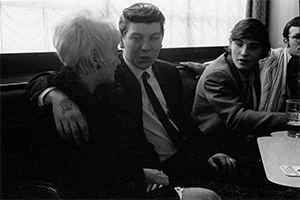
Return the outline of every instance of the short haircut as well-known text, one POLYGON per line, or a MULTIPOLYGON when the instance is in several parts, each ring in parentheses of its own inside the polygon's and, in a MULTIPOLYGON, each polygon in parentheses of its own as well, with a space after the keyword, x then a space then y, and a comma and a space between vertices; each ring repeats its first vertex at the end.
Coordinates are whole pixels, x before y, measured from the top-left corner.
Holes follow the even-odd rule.
POLYGON ((298 16, 292 19, 288 22, 287 23, 284 28, 283 31, 283 37, 287 39, 288 41, 289 39, 289 31, 292 26, 296 27, 300 27, 300 17, 298 16))
POLYGON ((125 35, 127 32, 128 28, 128 24, 132 22, 133 23, 148 23, 146 24, 154 23, 158 22, 161 26, 161 33, 164 34, 164 30, 165 18, 161 11, 158 8, 158 7, 150 3, 135 3, 129 7, 124 9, 120 17, 119 22, 119 30, 121 34, 121 35, 125 35))
POLYGON ((263 49, 262 55, 261 55, 260 59, 267 57, 270 51, 271 46, 270 44, 268 31, 263 23, 256 19, 252 18, 247 18, 238 22, 231 31, 230 40, 235 41, 233 40, 245 39, 249 39, 257 41, 262 45, 263 49))
POLYGON ((115 53, 108 51, 112 48, 106 48, 113 45, 117 46, 120 40, 119 32, 116 25, 101 12, 99 10, 84 8, 81 9, 77 10, 70 13, 60 20, 55 27, 53 37, 53 43, 58 55, 62 62, 66 65, 74 68, 76 72, 83 70, 85 71, 87 66, 90 66, 89 60, 88 58, 91 52, 94 50, 98 53, 99 58, 102 63, 107 64, 111 62, 114 59, 115 53))

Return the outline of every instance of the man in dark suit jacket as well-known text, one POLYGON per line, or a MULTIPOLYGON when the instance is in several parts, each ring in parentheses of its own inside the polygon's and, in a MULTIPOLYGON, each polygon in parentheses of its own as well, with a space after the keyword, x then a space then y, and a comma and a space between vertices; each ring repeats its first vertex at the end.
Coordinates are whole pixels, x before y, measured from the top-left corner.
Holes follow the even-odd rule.
MULTIPOLYGON (((130 105, 132 112, 132 116, 141 132, 144 132, 143 137, 153 144, 160 158, 164 173, 171 177, 170 181, 181 180, 193 172, 198 173, 203 169, 198 168, 199 164, 203 167, 208 162, 211 167, 228 175, 232 175, 234 171, 236 164, 235 160, 224 154, 220 153, 210 156, 213 154, 208 155, 209 150, 207 145, 211 145, 199 130, 193 120, 190 114, 186 111, 182 102, 183 91, 180 75, 175 66, 171 64, 157 59, 160 50, 164 32, 164 25, 165 19, 163 15, 155 5, 144 3, 137 3, 123 10, 119 23, 119 27, 121 34, 121 48, 123 48, 123 52, 120 56, 121 63, 118 67, 115 74, 115 78, 125 89, 130 105), (148 82, 151 86, 168 120, 167 120, 175 130, 171 133, 165 128, 164 124, 161 120, 157 111, 147 93, 143 76, 146 71, 148 82)), ((41 77, 29 84, 29 96, 33 99, 39 95, 41 105, 44 102, 52 104, 58 131, 62 137, 69 137, 72 133, 76 141, 80 142, 81 136, 84 140, 88 140, 88 132, 86 128, 86 123, 81 113, 79 108, 75 105, 63 114, 59 102, 64 98, 68 97, 55 88, 45 90, 48 86, 45 77, 41 77), (43 90, 45 91, 40 95, 43 90)))

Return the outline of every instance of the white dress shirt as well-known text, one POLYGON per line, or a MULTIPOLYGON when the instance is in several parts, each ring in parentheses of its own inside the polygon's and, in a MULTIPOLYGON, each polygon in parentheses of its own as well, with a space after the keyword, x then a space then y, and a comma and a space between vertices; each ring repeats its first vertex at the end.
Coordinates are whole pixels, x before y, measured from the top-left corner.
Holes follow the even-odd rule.
MULTIPOLYGON (((163 108, 166 113, 168 113, 168 109, 162 92, 158 82, 154 75, 151 65, 147 70, 143 70, 138 68, 134 66, 123 56, 126 63, 133 73, 139 82, 141 87, 142 98, 143 108, 143 125, 145 134, 148 141, 154 145, 155 149, 159 156, 161 162, 162 162, 169 158, 176 153, 176 149, 168 134, 159 120, 147 95, 142 79, 142 74, 146 71, 148 72, 149 76, 148 82, 152 88, 159 101, 163 108)), ((173 122, 169 119, 176 129, 177 128, 173 122)))

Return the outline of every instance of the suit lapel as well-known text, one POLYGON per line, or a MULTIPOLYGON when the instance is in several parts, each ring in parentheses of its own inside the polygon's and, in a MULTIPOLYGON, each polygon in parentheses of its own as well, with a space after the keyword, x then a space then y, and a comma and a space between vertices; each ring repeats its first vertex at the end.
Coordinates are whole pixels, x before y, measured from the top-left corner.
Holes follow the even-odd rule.
POLYGON ((240 96, 244 105, 247 105, 246 95, 243 90, 243 84, 238 71, 233 62, 232 59, 231 55, 227 55, 226 58, 225 57, 227 63, 229 67, 233 77, 236 82, 238 87, 241 94, 240 96))
MULTIPOLYGON (((243 83, 242 82, 239 74, 237 69, 234 65, 231 57, 229 56, 227 56, 227 62, 231 71, 233 75, 235 80, 237 81, 237 85, 239 86, 239 89, 241 93, 242 101, 245 104, 243 105, 247 105, 247 101, 245 97, 246 97, 247 94, 245 94, 242 87, 243 83)), ((253 85, 254 84, 255 95, 256 94, 254 98, 256 98, 256 105, 252 105, 255 107, 253 108, 258 108, 259 106, 261 91, 259 71, 259 66, 257 65, 255 66, 254 67, 254 75, 255 77, 253 85)))
POLYGON ((163 67, 158 65, 160 64, 156 62, 155 62, 152 67, 153 72, 158 82, 162 92, 167 104, 169 110, 172 110, 175 106, 175 97, 173 97, 174 95, 171 89, 171 87, 168 83, 167 78, 168 77, 164 76, 170 72, 164 72, 163 67))
POLYGON ((261 84, 260 79, 259 66, 255 66, 254 71, 255 78, 254 83, 255 92, 256 96, 256 103, 255 107, 256 109, 254 110, 258 110, 261 96, 261 84))
POLYGON ((123 59, 122 55, 120 55, 121 64, 118 66, 115 75, 116 80, 123 86, 125 90, 127 95, 128 103, 130 104, 130 108, 132 112, 134 118, 138 120, 138 123, 143 124, 142 121, 142 100, 140 84, 132 72, 126 64, 123 59))

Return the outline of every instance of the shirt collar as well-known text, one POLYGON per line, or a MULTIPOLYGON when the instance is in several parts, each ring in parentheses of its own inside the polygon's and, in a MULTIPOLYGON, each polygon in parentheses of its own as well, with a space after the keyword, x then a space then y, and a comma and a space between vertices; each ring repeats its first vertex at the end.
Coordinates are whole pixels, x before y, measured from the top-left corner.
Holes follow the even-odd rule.
POLYGON ((141 69, 136 67, 128 61, 128 60, 124 55, 123 53, 123 58, 125 62, 130 69, 133 73, 135 77, 139 80, 142 75, 145 71, 149 73, 150 77, 153 75, 152 66, 151 66, 145 70, 141 69))
MULTIPOLYGON (((288 51, 288 49, 286 46, 285 48, 287 56, 287 63, 289 63, 290 59, 293 57, 288 51)), ((297 58, 297 56, 293 56, 295 57, 297 58)))
POLYGON ((254 74, 254 70, 252 67, 251 71, 250 71, 247 79, 245 78, 244 77, 241 73, 240 70, 237 70, 239 75, 242 82, 246 82, 251 83, 253 82, 255 77, 254 74))
MULTIPOLYGON (((287 51, 287 64, 289 62, 292 57, 290 53, 287 51)), ((286 50, 287 50, 287 49, 286 48, 286 50)))

